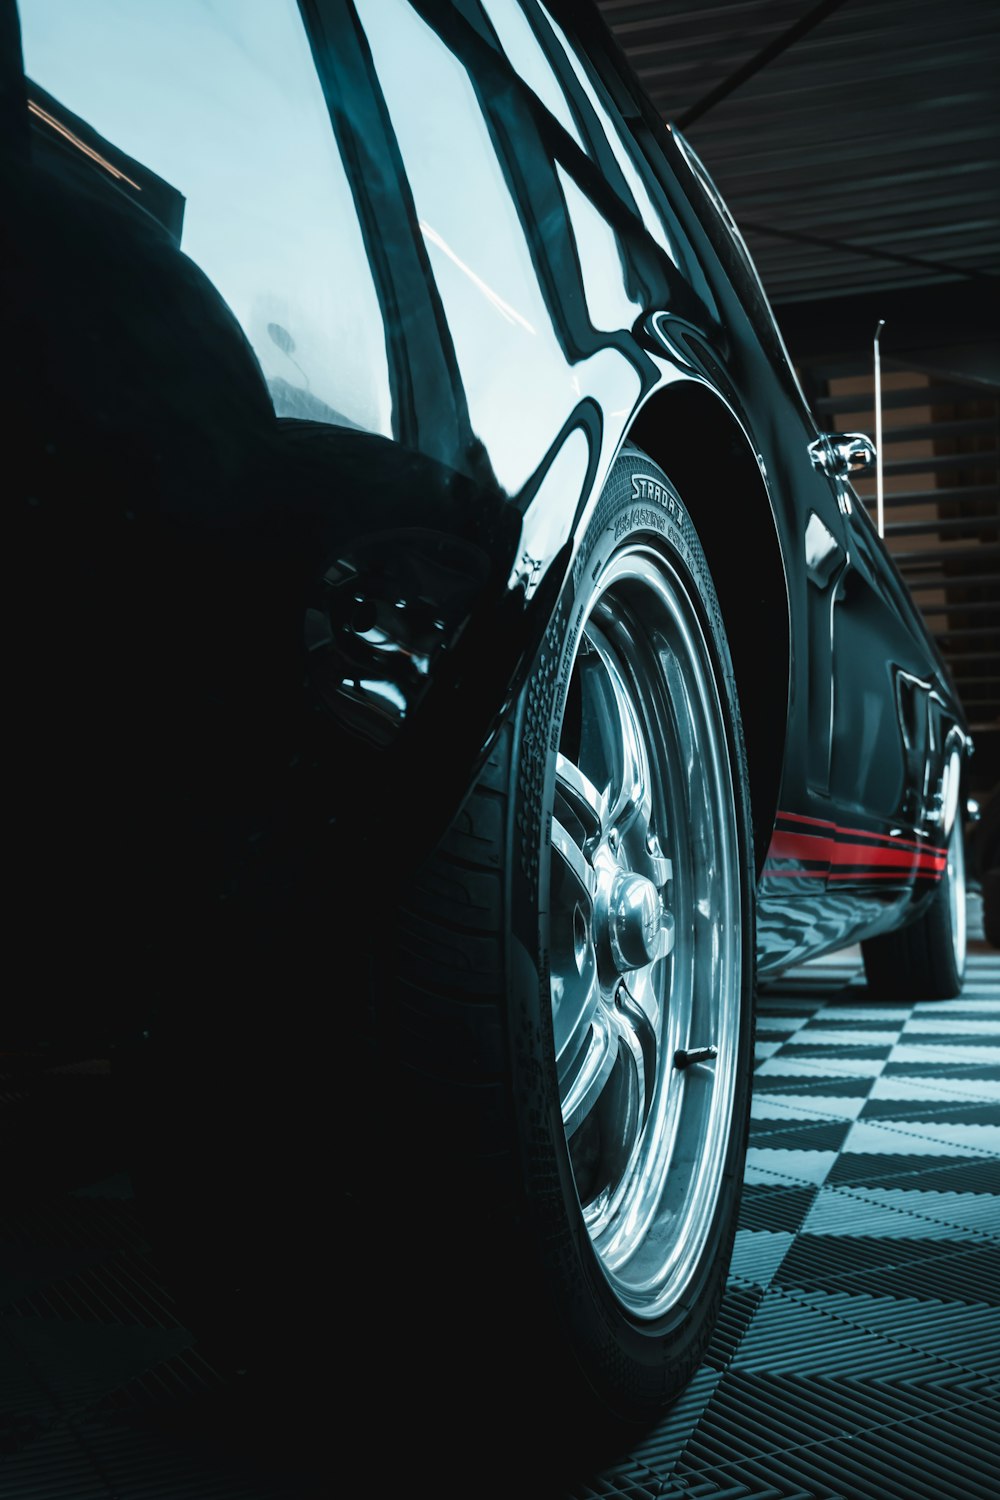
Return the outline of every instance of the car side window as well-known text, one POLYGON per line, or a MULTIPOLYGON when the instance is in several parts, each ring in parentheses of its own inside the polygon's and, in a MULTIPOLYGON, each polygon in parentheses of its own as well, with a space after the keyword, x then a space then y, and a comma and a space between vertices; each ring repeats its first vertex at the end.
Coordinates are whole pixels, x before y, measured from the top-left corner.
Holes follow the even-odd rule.
POLYGON ((189 0, 153 5, 117 0, 19 0, 24 64, 33 121, 99 164, 85 137, 92 131, 144 168, 118 184, 146 208, 154 204, 147 173, 160 179, 159 198, 174 203, 181 249, 206 274, 236 317, 260 364, 277 415, 391 433, 392 405, 383 319, 350 189, 296 0, 224 0, 212 6, 189 0))

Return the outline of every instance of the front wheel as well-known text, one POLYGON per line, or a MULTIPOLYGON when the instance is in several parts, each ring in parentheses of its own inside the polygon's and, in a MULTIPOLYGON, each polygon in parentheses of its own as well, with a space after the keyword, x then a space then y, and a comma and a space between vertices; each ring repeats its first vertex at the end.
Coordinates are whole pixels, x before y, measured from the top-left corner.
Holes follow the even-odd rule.
POLYGON ((449 1194, 448 1243, 422 1257, 421 1285, 432 1288, 437 1327, 476 1327, 475 1347, 493 1361, 502 1343, 517 1361, 513 1382, 521 1431, 531 1409, 567 1435, 647 1422, 681 1391, 705 1354, 723 1292, 735 1233, 748 1129, 754 990, 753 876, 747 776, 737 696, 716 594, 693 524, 669 479, 641 452, 628 446, 613 468, 530 675, 459 818, 407 897, 391 962, 380 965, 381 1021, 399 1066, 392 1097, 406 1125, 406 1155, 421 1162, 424 1207, 449 1194))
POLYGON ((875 998, 916 1001, 953 998, 960 995, 965 975, 967 942, 965 830, 960 811, 955 811, 947 844, 945 864, 937 890, 921 915, 907 926, 862 942, 862 957, 869 989, 875 998))

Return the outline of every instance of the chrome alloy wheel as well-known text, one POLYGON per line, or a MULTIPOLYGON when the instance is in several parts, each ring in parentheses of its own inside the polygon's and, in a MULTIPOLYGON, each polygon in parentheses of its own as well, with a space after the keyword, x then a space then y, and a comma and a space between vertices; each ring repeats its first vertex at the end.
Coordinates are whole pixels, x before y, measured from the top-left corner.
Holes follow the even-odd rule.
POLYGON ((704 1252, 718 1201, 732 1122, 743 976, 739 847, 729 746, 713 656, 689 584, 654 548, 636 541, 610 557, 584 613, 561 729, 552 827, 551 922, 551 997, 562 1117, 583 1216, 600 1265, 618 1300, 638 1319, 660 1318, 685 1292, 704 1252))
POLYGON ((967 952, 967 901, 965 847, 965 834, 961 788, 962 766, 960 749, 952 748, 943 770, 939 800, 941 821, 949 830, 946 842, 946 863, 943 880, 946 890, 943 894, 947 905, 946 916, 956 976, 961 979, 965 971, 967 952))
POLYGON ((964 973, 966 962, 967 936, 967 905, 965 855, 965 835, 960 809, 953 816, 951 832, 948 840, 946 874, 950 912, 950 923, 955 965, 959 976, 964 973))

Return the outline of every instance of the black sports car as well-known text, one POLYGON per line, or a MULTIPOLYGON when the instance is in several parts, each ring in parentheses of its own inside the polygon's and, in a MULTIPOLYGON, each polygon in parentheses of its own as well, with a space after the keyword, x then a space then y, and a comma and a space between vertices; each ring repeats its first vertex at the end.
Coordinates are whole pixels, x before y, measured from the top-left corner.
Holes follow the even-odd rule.
POLYGON ((946 669, 850 480, 874 459, 867 437, 818 430, 743 241, 695 151, 654 113, 593 7, 566 0, 10 0, 3 7, 4 302, 11 626, 8 836, 28 1024, 46 1032, 100 1023, 112 1040, 126 1090, 136 1192, 192 1306, 272 1357, 337 1260, 330 1318, 357 1323, 382 1390, 418 1327, 445 1348, 454 1386, 506 1369, 498 1396, 568 1432, 647 1422, 686 1385, 713 1332, 734 1241, 748 1129, 755 982, 810 957, 860 942, 873 995, 954 996, 964 970, 963 777, 970 736, 946 669), (255 1187, 264 1172, 284 1185, 281 1233, 257 1221, 255 1187))

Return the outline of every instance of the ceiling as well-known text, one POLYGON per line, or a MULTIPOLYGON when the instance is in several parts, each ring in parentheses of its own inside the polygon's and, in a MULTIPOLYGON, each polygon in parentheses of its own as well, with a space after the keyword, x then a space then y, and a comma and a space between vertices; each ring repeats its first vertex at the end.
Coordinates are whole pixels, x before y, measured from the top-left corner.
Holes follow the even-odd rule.
MULTIPOLYGON (((600 0, 599 8, 663 120, 681 128, 701 157, 740 226, 818 418, 826 427, 875 433, 875 360, 883 414, 884 536, 955 676, 975 736, 978 790, 1000 783, 1000 279, 1000 4, 987 0, 600 0)), ((856 487, 874 510, 876 480, 864 477, 856 487)))
POLYGON ((866 345, 879 316, 886 316, 882 350, 887 357, 923 340, 966 373, 1000 387, 996 276, 1000 273, 1000 5, 986 0, 681 0, 599 0, 599 7, 654 104, 695 146, 741 227, 794 354, 851 342, 863 327, 866 345), (993 297, 993 327, 983 322, 982 302, 993 297), (933 317, 925 293, 936 288, 933 317))

